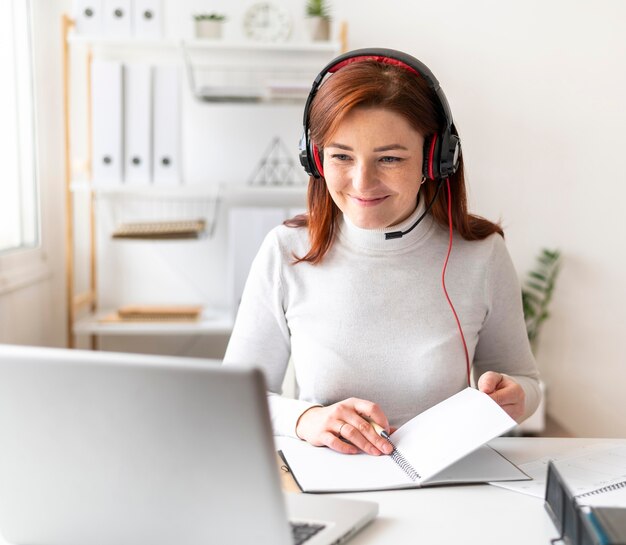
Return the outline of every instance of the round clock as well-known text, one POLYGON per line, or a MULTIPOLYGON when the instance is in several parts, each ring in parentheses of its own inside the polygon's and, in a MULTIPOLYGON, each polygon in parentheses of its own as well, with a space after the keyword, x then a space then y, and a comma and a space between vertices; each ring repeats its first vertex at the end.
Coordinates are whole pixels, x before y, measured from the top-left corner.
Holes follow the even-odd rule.
POLYGON ((290 36, 292 24, 289 14, 282 8, 269 2, 260 2, 253 5, 245 12, 243 24, 246 36, 251 39, 268 42, 286 41, 290 36))

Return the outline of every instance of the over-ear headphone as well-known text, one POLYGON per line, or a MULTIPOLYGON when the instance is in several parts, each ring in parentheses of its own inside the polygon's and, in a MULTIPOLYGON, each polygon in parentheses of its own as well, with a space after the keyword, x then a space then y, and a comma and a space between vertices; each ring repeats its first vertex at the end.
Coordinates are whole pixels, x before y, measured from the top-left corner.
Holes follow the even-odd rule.
POLYGON ((350 63, 370 60, 402 67, 424 78, 428 85, 434 92, 441 106, 445 121, 445 125, 440 132, 425 140, 424 153, 423 174, 426 179, 435 180, 442 180, 454 174, 458 168, 460 155, 460 140, 453 123, 452 116, 447 100, 437 80, 428 67, 417 59, 405 53, 391 49, 379 48, 353 50, 337 57, 325 66, 315 79, 305 105, 303 120, 303 132, 299 145, 299 157, 301 163, 308 175, 318 178, 323 177, 323 168, 319 148, 310 141, 309 112, 311 104, 326 75, 336 72, 350 63))

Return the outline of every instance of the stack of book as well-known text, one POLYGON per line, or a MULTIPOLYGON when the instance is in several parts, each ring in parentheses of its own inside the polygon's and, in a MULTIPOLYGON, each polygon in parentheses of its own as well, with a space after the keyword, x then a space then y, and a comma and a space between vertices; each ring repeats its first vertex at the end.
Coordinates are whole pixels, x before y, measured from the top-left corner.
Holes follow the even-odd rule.
POLYGON ((203 219, 197 220, 161 221, 125 223, 119 225, 112 234, 112 238, 149 239, 175 239, 198 238, 205 232, 206 223, 203 219))
POLYGON ((103 317, 100 321, 104 323, 137 322, 191 322, 200 320, 202 310, 202 306, 192 305, 161 306, 136 305, 121 307, 115 312, 103 317))

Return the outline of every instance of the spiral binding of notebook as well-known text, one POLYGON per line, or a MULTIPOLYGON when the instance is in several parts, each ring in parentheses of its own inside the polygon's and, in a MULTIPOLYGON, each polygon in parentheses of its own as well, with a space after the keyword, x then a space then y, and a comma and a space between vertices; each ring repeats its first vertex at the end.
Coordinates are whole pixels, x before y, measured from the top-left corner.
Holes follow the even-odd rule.
POLYGON ((415 469, 401 453, 391 439, 389 434, 385 430, 384 428, 371 419, 368 419, 374 429, 378 434, 389 442, 393 449, 390 455, 390 457, 407 476, 414 482, 421 478, 420 474, 415 469))
POLYGON ((588 497, 597 495, 608 492, 614 491, 619 489, 626 488, 626 480, 619 482, 615 483, 583 493, 575 496, 576 499, 588 497))
POLYGON ((416 481, 422 477, 419 474, 415 469, 406 459, 400 452, 389 438, 388 434, 386 438, 392 446, 393 450, 390 456, 393 461, 403 470, 412 481, 416 481))

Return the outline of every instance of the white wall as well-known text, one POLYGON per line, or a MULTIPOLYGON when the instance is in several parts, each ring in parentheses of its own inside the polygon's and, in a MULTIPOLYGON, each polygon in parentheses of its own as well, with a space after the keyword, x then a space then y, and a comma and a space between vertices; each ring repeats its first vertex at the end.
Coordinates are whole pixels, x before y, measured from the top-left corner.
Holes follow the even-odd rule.
MULTIPOLYGON (((618 341, 624 329, 621 312, 626 303, 626 292, 620 282, 626 276, 625 231, 619 219, 626 188, 621 158, 626 111, 621 102, 626 93, 626 41, 622 29, 626 14, 626 4, 618 0, 599 0, 593 3, 567 0, 502 2, 483 0, 414 1, 336 0, 332 3, 335 20, 348 20, 350 48, 374 46, 403 49, 424 61, 437 75, 449 99, 462 138, 473 211, 494 219, 502 218, 511 254, 521 275, 531 266, 540 247, 559 247, 566 256, 552 307, 553 314, 542 332, 538 360, 549 389, 548 410, 562 425, 582 436, 626 436, 626 397, 620 394, 626 379, 626 366, 618 341)), ((17 331, 18 338, 37 343, 48 337, 56 343, 63 336, 42 330, 58 331, 61 317, 45 315, 52 301, 56 310, 62 307, 62 233, 59 229, 62 187, 59 41, 57 15, 68 3, 34 0, 38 22, 38 43, 45 44, 47 61, 38 64, 47 84, 38 91, 46 113, 42 137, 42 175, 47 194, 44 198, 51 238, 56 244, 49 257, 54 261, 54 284, 19 309, 36 321, 44 312, 46 325, 17 331)), ((235 178, 250 171, 239 159, 258 157, 268 144, 267 126, 256 126, 234 114, 228 132, 240 146, 225 146, 223 162, 210 166, 212 175, 235 178)), ((230 15, 226 35, 237 36, 243 10, 251 1, 166 0, 167 36, 191 36, 191 12, 220 9, 230 15)), ((287 143, 294 145, 300 129, 300 113, 287 111, 276 118, 287 143)), ((195 136, 194 142, 186 142, 186 154, 199 156, 203 145, 199 125, 185 125, 185 134, 195 136)), ((298 32, 305 1, 281 0, 298 20, 298 32)), ((198 114, 198 122, 207 125, 214 115, 208 110, 198 114)), ((0 312, 4 318, 11 307, 6 297, 0 299, 0 312)))
POLYGON ((335 16, 350 20, 350 48, 374 46, 404 49, 428 64, 439 79, 449 100, 462 138, 473 210, 492 219, 502 218, 509 248, 520 274, 532 266, 535 254, 544 246, 562 248, 565 258, 552 307, 553 313, 542 332, 537 359, 548 386, 548 411, 567 428, 582 436, 626 436, 625 358, 620 343, 624 330, 623 309, 626 305, 626 291, 622 286, 626 271, 626 230, 623 226, 623 203, 626 193, 622 153, 626 120, 626 40, 623 30, 626 4, 617 0, 601 0, 593 3, 563 0, 502 2, 487 0, 433 2, 392 0, 382 3, 372 0, 344 0, 335 3, 335 16))

